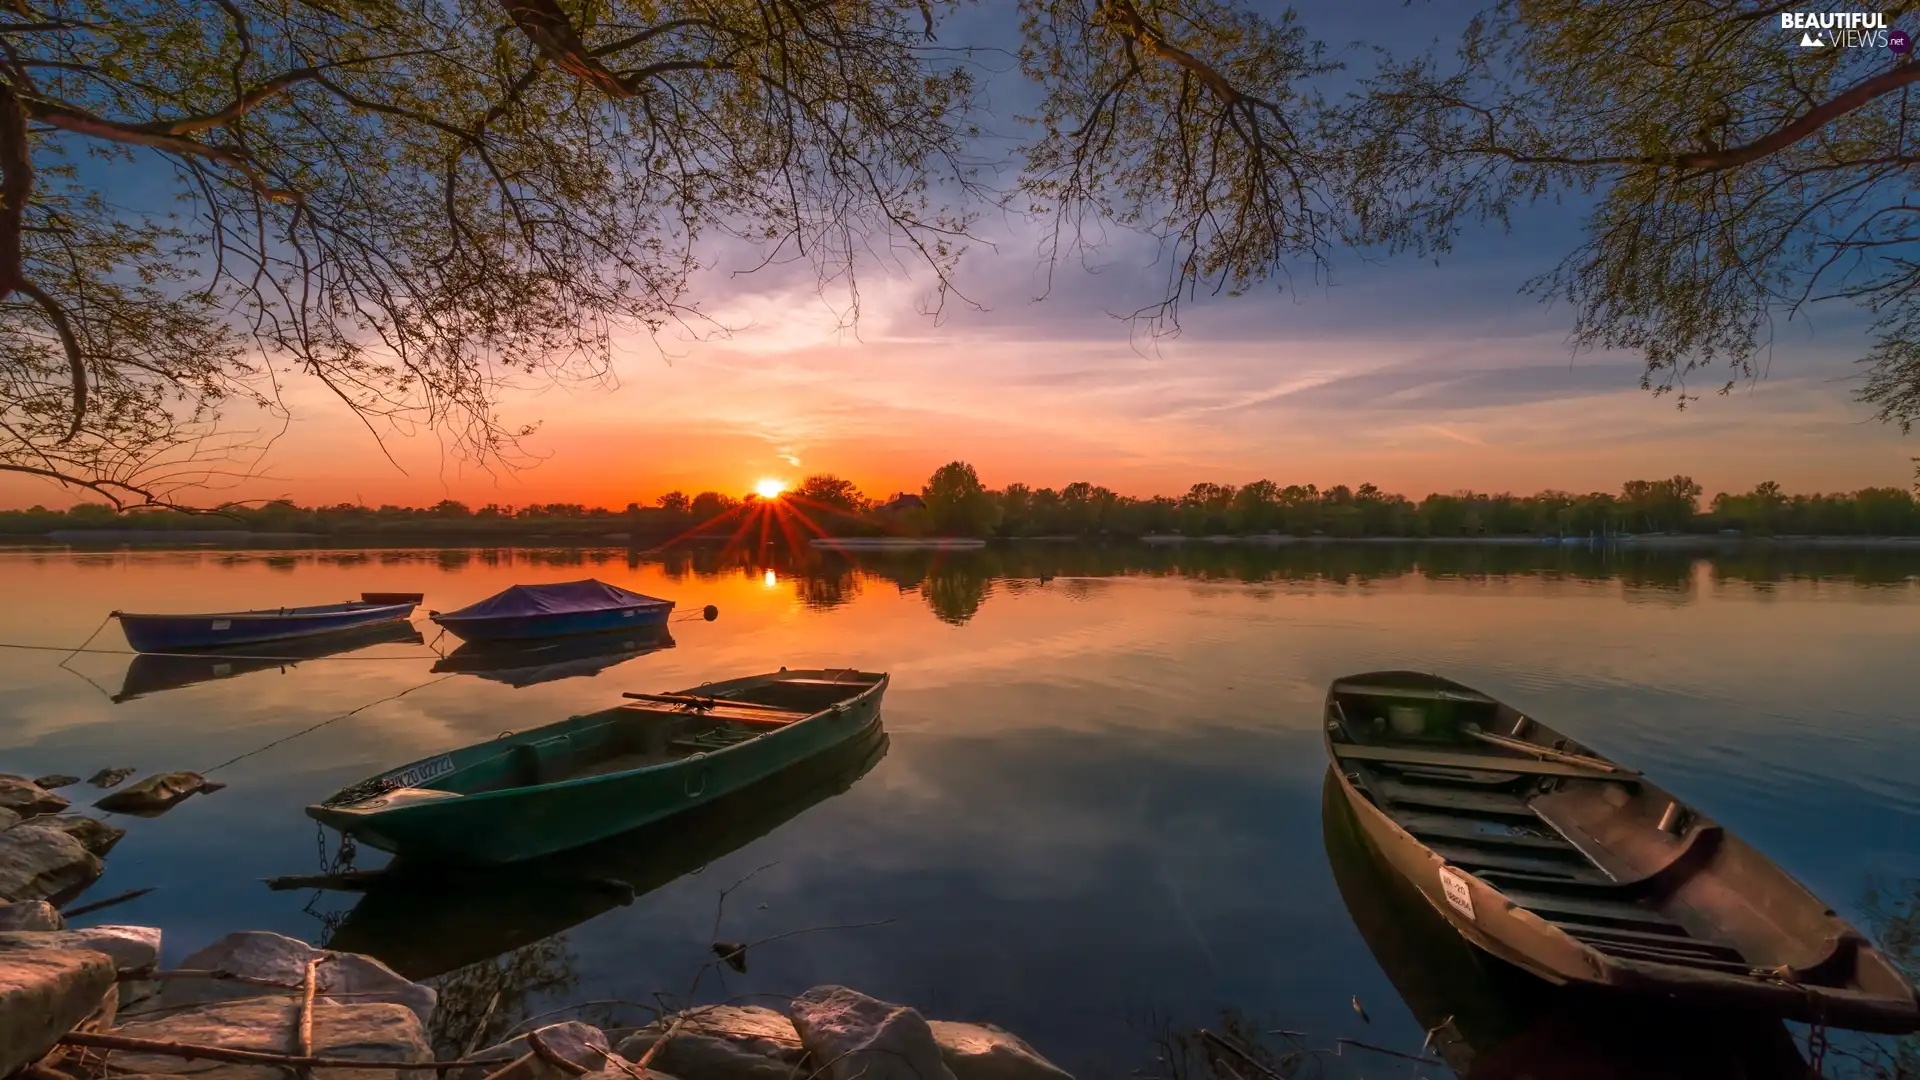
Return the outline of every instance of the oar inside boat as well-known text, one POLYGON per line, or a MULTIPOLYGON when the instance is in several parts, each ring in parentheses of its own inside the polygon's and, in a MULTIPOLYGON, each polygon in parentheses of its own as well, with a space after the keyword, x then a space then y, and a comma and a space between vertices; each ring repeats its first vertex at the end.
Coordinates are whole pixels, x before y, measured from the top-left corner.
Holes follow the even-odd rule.
POLYGON ((1487 695, 1423 672, 1377 672, 1338 680, 1330 687, 1325 710, 1326 745, 1340 785, 1371 842, 1474 945, 1545 978, 1758 1010, 1791 1019, 1900 1034, 1920 1026, 1914 989, 1894 965, 1801 884, 1717 823, 1635 772, 1487 695))

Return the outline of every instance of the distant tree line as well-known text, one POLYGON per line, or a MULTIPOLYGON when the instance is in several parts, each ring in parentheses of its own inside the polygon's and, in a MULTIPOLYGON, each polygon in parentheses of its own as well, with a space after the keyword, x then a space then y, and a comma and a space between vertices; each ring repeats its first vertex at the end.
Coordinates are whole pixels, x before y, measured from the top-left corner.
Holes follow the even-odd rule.
POLYGON ((1835 494, 1787 495, 1771 480, 1742 495, 1718 494, 1703 511, 1701 485, 1688 476, 1628 481, 1617 494, 1549 491, 1526 495, 1462 492, 1429 494, 1418 502, 1371 485, 1280 485, 1264 478, 1244 485, 1197 483, 1181 496, 1131 497, 1082 481, 1055 490, 1014 483, 999 491, 984 488, 971 466, 956 461, 935 472, 922 492, 926 510, 903 513, 905 532, 918 528, 935 534, 1008 537, 1286 534, 1296 536, 1367 537, 1583 536, 1736 530, 1753 535, 1920 535, 1920 502, 1912 491, 1888 486, 1835 494))
POLYGON ((124 515, 97 504, 0 512, 0 533, 22 535, 86 529, 219 529, 347 535, 626 537, 651 544, 693 536, 727 537, 767 511, 787 520, 783 535, 929 535, 1012 538, 1186 536, 1275 534, 1336 537, 1575 537, 1676 532, 1707 533, 1735 530, 1748 535, 1920 535, 1920 500, 1909 490, 1886 486, 1832 494, 1788 494, 1770 480, 1743 494, 1717 494, 1703 509, 1701 485, 1688 476, 1627 481, 1617 493, 1548 491, 1527 495, 1462 492, 1430 494, 1417 502, 1368 484, 1324 488, 1259 479, 1248 484, 1197 483, 1180 496, 1133 497, 1086 482, 1037 489, 1018 482, 990 490, 969 463, 955 461, 938 468, 918 493, 877 501, 843 478, 828 474, 811 475, 779 500, 674 491, 618 510, 569 503, 479 506, 447 499, 426 508, 343 504, 306 508, 282 500, 205 515, 160 511, 124 515))

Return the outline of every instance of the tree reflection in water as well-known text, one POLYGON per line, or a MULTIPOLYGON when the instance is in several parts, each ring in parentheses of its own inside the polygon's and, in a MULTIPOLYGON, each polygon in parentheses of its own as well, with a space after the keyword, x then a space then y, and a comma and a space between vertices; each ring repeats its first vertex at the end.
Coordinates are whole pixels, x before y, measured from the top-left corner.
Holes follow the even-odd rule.
MULTIPOLYGON (((575 989, 579 981, 565 933, 519 947, 501 955, 423 981, 440 995, 428 1034, 438 1059, 459 1058, 469 1047, 482 1048, 504 1039, 510 1031, 531 1017, 530 1003, 575 989)), ((575 1010, 567 1017, 593 1020, 575 1010)))
MULTIPOLYGON (((1878 877, 1869 881, 1862 900, 1867 931, 1883 954, 1899 966, 1909 979, 1920 983, 1920 878, 1898 880, 1878 877)), ((1920 1035, 1910 1035, 1898 1040, 1864 1040, 1838 1042, 1830 1049, 1828 1060, 1842 1066, 1826 1070, 1829 1076, 1855 1076, 1863 1080, 1920 1080, 1920 1035)))

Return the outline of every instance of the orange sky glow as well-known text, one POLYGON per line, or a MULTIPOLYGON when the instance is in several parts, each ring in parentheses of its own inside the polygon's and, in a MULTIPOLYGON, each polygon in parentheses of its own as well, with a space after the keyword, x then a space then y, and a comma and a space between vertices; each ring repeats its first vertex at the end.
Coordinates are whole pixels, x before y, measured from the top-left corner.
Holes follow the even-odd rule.
MULTIPOLYGON (((1701 397, 1684 411, 1637 388, 1640 367, 1632 356, 1568 355, 1566 315, 1513 293, 1538 260, 1506 252, 1444 267, 1405 267, 1301 295, 1254 295, 1189 308, 1179 338, 1144 341, 1107 312, 1132 309, 1127 288, 1084 273, 1044 291, 1030 250, 1014 244, 964 265, 962 283, 985 311, 953 304, 938 322, 921 313, 925 284, 900 274, 867 279, 857 331, 847 331, 811 281, 713 277, 698 290, 710 315, 737 329, 717 340, 618 338, 608 386, 530 386, 502 403, 507 422, 539 422, 528 468, 481 470, 448 455, 431 432, 388 436, 384 449, 323 390, 294 381, 285 396, 295 418, 245 480, 184 494, 192 502, 285 497, 303 504, 580 503, 618 508, 672 491, 746 493, 767 477, 790 485, 817 471, 845 476, 871 497, 918 489, 933 469, 954 458, 973 462, 987 485, 1059 486, 1083 479, 1129 495, 1178 494, 1195 482, 1370 483, 1413 497, 1451 490, 1616 490, 1624 479, 1691 473, 1712 493, 1772 479, 1798 492, 1909 484, 1916 445, 1853 400, 1862 334, 1790 321, 1779 329, 1764 378, 1718 396, 1719 372, 1694 380, 1701 397)), ((0 506, 69 505, 80 497, 38 480, 0 476, 0 506)))

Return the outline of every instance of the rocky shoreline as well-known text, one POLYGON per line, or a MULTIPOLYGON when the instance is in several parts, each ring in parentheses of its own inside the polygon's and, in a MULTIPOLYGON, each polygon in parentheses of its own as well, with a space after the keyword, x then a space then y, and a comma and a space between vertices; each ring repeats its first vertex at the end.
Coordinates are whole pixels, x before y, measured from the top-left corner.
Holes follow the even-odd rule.
MULTIPOLYGON (((43 786, 79 783, 76 777, 42 777, 39 782, 0 776, 0 1080, 159 1080, 277 1080, 291 1070, 300 1080, 399 1080, 430 1075, 458 1080, 855 1080, 1072 1080, 1016 1035, 989 1024, 926 1020, 918 1011, 839 986, 818 986, 785 1002, 782 1009, 719 1002, 666 1013, 642 1028, 604 1029, 576 1020, 545 1025, 451 1059, 437 1059, 429 1035, 439 998, 435 989, 404 978, 375 957, 321 948, 268 931, 233 933, 166 967, 160 928, 124 924, 69 928, 60 909, 101 876, 101 858, 125 833, 104 821, 66 812, 70 801, 43 786)), ((190 772, 143 779, 94 805, 161 808, 218 786, 190 772)), ((101 770, 95 785, 117 786, 132 770, 101 770)), ((105 902, 67 911, 97 911, 105 902)))
POLYGON ((160 967, 161 931, 147 926, 103 926, 69 931, 44 900, 0 906, 0 921, 43 927, 0 932, 0 1076, 24 1080, 185 1077, 201 1080, 271 1080, 289 1068, 322 1080, 398 1080, 431 1072, 458 1080, 674 1080, 855 1080, 1072 1080, 1024 1041, 991 1024, 925 1020, 916 1010, 839 986, 818 986, 792 999, 783 1010, 724 1003, 682 1009, 640 1028, 604 1030, 577 1020, 548 1024, 453 1060, 436 1060, 427 1036, 438 994, 364 955, 324 950, 271 932, 232 933, 169 969, 160 967))

